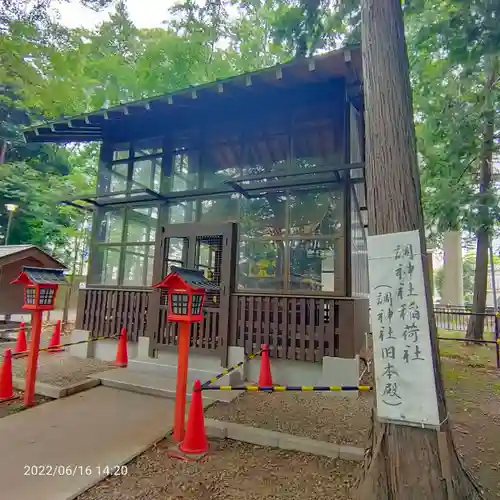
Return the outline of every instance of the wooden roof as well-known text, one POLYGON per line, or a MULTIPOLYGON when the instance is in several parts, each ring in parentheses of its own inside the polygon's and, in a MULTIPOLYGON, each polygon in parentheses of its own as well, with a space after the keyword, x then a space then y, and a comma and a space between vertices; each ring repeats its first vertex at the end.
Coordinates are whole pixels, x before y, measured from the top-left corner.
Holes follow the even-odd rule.
POLYGON ((31 258, 38 260, 44 267, 48 267, 62 269, 66 269, 66 266, 46 252, 33 245, 7 245, 0 247, 0 267, 3 266, 26 259, 31 258))
POLYGON ((29 142, 76 142, 99 141, 112 134, 119 123, 130 125, 147 120, 154 115, 168 113, 170 118, 175 122, 175 117, 202 111, 217 110, 218 106, 230 104, 234 106, 249 96, 268 91, 276 91, 311 85, 311 91, 320 84, 341 79, 345 80, 353 96, 361 96, 361 50, 357 45, 307 58, 294 59, 288 63, 210 83, 189 87, 175 92, 99 110, 86 114, 31 127, 24 132, 25 139, 29 142))
POLYGON ((17 284, 30 285, 34 284, 47 285, 67 285, 68 283, 64 276, 64 269, 54 269, 34 267, 27 266, 23 266, 20 276, 15 280, 10 283, 13 284, 17 284))

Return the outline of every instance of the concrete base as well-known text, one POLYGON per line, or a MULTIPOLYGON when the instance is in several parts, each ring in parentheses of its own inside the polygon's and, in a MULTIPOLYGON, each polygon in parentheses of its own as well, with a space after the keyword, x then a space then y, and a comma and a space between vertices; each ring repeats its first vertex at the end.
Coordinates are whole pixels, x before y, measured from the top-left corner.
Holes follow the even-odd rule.
MULTIPOLYGON (((80 358, 95 358, 104 361, 114 361, 116 357, 117 344, 117 340, 110 340, 106 339, 69 346, 69 351, 70 355, 80 358)), ((86 330, 75 330, 71 331, 70 342, 77 342, 90 339, 90 332, 86 330)), ((128 355, 129 359, 137 358, 138 350, 138 344, 134 342, 128 342, 127 345, 128 355)))
POLYGON ((205 419, 205 428, 208 437, 236 440, 257 445, 275 447, 281 449, 313 454, 315 455, 354 461, 363 461, 365 453, 364 448, 346 445, 341 445, 288 434, 255 427, 246 426, 241 424, 233 423, 210 419, 205 419))
MULTIPOLYGON (((36 382, 35 387, 35 394, 47 397, 54 399, 58 399, 82 392, 97 386, 100 384, 99 379, 88 379, 62 387, 42 382, 36 382)), ((12 381, 14 390, 25 390, 25 385, 26 383, 24 378, 17 377, 13 377, 12 381)))
MULTIPOLYGON (((359 379, 359 357, 348 359, 329 357, 324 357, 322 363, 314 363, 290 360, 272 359, 271 364, 273 383, 281 385, 336 385, 357 386, 359 379)), ((155 358, 150 358, 150 339, 146 337, 140 337, 138 343, 128 342, 128 349, 129 361, 128 368, 133 371, 148 374, 153 377, 175 380, 177 373, 177 353, 173 351, 159 350, 155 358)), ((202 355, 190 352, 188 378, 190 383, 197 379, 203 383, 221 373, 225 367, 221 366, 219 357, 215 355, 202 355)), ((73 355, 84 357, 94 357, 101 360, 110 361, 115 360, 117 340, 104 340, 76 346, 74 351, 69 351, 73 355)), ((216 381, 218 385, 240 385, 246 380, 254 382, 258 381, 260 368, 260 356, 250 361, 245 362, 241 367, 216 381)), ((228 351, 228 366, 233 366, 245 359, 244 348, 231 346, 228 351)), ((353 391, 348 393, 331 392, 325 393, 332 397, 343 396, 357 397, 358 391, 353 391)), ((75 330, 72 335, 72 340, 82 340, 86 333, 81 330, 75 330)))
MULTIPOLYGON (((299 361, 278 359, 271 359, 271 369, 274 384, 285 385, 306 386, 323 385, 330 386, 334 385, 341 386, 357 386, 359 382, 359 356, 352 359, 337 358, 324 356, 322 364, 299 361)), ((246 362, 232 377, 254 382, 258 381, 260 370, 260 356, 246 362)), ((236 364, 244 359, 244 347, 229 347, 229 366, 236 364)), ((343 396, 358 397, 358 391, 350 391, 348 392, 327 392, 323 394, 333 397, 343 396)), ((233 381, 232 385, 237 385, 233 381)))

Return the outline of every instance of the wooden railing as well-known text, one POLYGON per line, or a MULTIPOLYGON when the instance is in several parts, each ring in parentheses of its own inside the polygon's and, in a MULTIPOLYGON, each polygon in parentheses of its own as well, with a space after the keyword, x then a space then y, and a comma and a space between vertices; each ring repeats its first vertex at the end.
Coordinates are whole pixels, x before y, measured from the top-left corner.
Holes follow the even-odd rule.
POLYGON ((368 299, 309 296, 295 296, 246 293, 237 293, 232 296, 231 311, 230 345, 244 347, 247 354, 256 351, 262 343, 270 345, 270 357, 295 360, 321 362, 324 356, 330 356, 350 358, 359 353, 364 343, 364 335, 368 330, 368 299))
MULTIPOLYGON (((261 293, 236 293, 231 296, 229 346, 243 346, 247 354, 256 351, 263 344, 270 344, 271 357, 285 359, 320 362, 324 356, 351 358, 360 352, 364 344, 364 335, 368 330, 368 300, 359 298, 276 295, 261 293)), ((79 298, 76 327, 91 331, 94 337, 117 335, 122 327, 126 327, 129 340, 137 341, 138 337, 146 334, 147 314, 151 291, 145 290, 87 288, 79 290, 79 298)), ((203 324, 193 327, 191 334, 191 347, 198 351, 214 352, 227 347, 226 340, 219 337, 218 314, 208 313, 203 324)), ((176 329, 166 323, 164 311, 160 311, 157 345, 177 346, 176 329)))
MULTIPOLYGON (((205 312, 203 322, 191 325, 190 344, 191 349, 198 351, 201 353, 211 354, 224 346, 223 339, 219 335, 219 330, 218 326, 219 318, 219 311, 206 308, 205 312)), ((166 309, 160 309, 159 316, 159 326, 156 341, 159 346, 172 346, 174 347, 178 345, 178 323, 169 323, 166 318, 166 309)))
POLYGON ((111 289, 85 288, 79 290, 76 327, 82 329, 90 331, 93 337, 118 335, 121 328, 126 328, 129 340, 137 341, 139 336, 145 333, 147 321, 147 312, 150 290, 111 289))

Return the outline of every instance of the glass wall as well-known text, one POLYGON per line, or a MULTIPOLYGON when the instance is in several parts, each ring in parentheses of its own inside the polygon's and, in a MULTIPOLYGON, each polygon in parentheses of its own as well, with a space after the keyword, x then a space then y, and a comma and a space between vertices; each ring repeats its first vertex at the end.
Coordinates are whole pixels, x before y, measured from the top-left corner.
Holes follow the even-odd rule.
POLYGON ((93 248, 92 263, 89 279, 89 284, 98 284, 120 286, 132 286, 137 287, 148 286, 152 284, 153 261, 158 215, 158 207, 140 207, 114 208, 101 210, 96 214, 97 226, 93 248))
MULTIPOLYGON (((368 258, 366 238, 366 234, 361 207, 366 208, 365 183, 357 183, 352 185, 351 196, 351 288, 352 296, 363 297, 369 297, 368 269, 368 258)), ((360 115, 352 105, 350 111, 350 157, 351 163, 358 163, 363 161, 362 141, 361 130, 362 124, 360 115)), ((350 175, 352 179, 359 179, 364 177, 364 169, 358 168, 351 171, 350 175)))
POLYGON ((113 145, 112 157, 108 163, 102 167, 99 173, 98 196, 112 196, 116 198, 123 198, 132 197, 135 193, 149 189, 159 193, 160 189, 162 166, 162 147, 160 138, 153 138, 145 140, 138 141, 131 144, 127 143, 113 145))
POLYGON ((295 292, 300 290, 306 292, 341 292, 343 267, 335 269, 340 255, 339 250, 343 244, 342 225, 343 203, 342 192, 317 188, 316 189, 287 191, 282 193, 268 194, 259 198, 249 199, 241 198, 239 253, 237 288, 241 290, 275 290, 283 292, 295 292))

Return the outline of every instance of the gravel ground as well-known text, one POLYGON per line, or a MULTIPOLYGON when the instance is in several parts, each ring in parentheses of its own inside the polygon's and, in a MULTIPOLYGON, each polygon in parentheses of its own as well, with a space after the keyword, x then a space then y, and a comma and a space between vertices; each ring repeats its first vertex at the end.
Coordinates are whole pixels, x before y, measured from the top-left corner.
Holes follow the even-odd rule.
POLYGON ((335 443, 339 444, 362 445, 366 443, 369 419, 370 420, 373 397, 368 393, 361 393, 358 399, 328 395, 320 393, 296 392, 284 393, 244 393, 231 403, 217 403, 206 410, 206 417, 226 421, 244 424, 335 443))
POLYGON ((127 475, 108 478, 77 498, 77 500, 188 500, 299 500, 349 500, 348 492, 352 483, 357 465, 351 462, 330 459, 306 454, 289 452, 241 443, 212 440, 211 445, 211 456, 203 463, 187 463, 167 457, 168 442, 164 441, 139 457, 128 465, 127 475))
MULTIPOLYGON (((39 367, 37 371, 37 381, 62 387, 85 380, 90 375, 99 372, 107 370, 115 366, 110 362, 105 362, 94 359, 85 359, 73 357, 66 353, 59 353, 49 354, 42 351, 39 356, 39 367)), ((26 358, 13 359, 13 375, 16 377, 24 377, 26 370, 26 358)))
MULTIPOLYGON (((15 390, 14 393, 17 397, 17 398, 13 400, 0 403, 0 418, 2 418, 24 410, 24 404, 23 402, 24 392, 15 390)), ((35 406, 48 402, 53 400, 46 397, 35 395, 35 406)))

